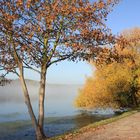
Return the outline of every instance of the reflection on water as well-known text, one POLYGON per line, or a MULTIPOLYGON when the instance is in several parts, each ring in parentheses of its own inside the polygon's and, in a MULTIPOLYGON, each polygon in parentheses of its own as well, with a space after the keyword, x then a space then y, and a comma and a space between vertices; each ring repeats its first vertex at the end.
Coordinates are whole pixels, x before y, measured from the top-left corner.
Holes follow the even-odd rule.
MULTIPOLYGON (((94 115, 92 111, 81 111, 77 109, 73 106, 73 102, 78 90, 80 87, 80 85, 48 85, 47 88, 46 92, 45 111, 45 116, 47 117, 45 121, 45 129, 48 135, 49 136, 53 136, 61 134, 72 129, 80 128, 81 127, 94 122, 111 117, 112 116, 111 114, 105 115, 103 111, 103 115, 95 114, 94 115)), ((4 87, 0 87, 0 124, 1 122, 0 129, 0 139, 9 140, 15 140, 20 138, 20 140, 23 135, 23 139, 32 139, 34 138, 33 131, 29 124, 25 122, 21 123, 22 120, 29 120, 29 117, 26 106, 25 107, 22 91, 18 80, 13 81, 11 84, 4 87), (13 121, 16 121, 17 126, 14 126, 15 122, 13 121)), ((34 111, 36 115, 37 114, 38 108, 38 83, 33 81, 27 81, 30 94, 34 111)))

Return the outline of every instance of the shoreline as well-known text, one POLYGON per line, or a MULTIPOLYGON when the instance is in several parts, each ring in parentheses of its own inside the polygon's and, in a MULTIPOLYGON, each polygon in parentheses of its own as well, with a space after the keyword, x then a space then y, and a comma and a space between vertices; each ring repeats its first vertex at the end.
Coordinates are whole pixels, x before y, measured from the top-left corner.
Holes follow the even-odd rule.
MULTIPOLYGON (((125 112, 120 115, 112 116, 108 117, 108 118, 104 116, 104 118, 100 119, 95 121, 94 118, 95 120, 94 116, 90 116, 89 118, 85 118, 89 120, 90 121, 86 124, 84 124, 84 120, 81 120, 84 118, 82 118, 83 116, 74 116, 56 117, 49 117, 45 119, 45 131, 47 135, 48 133, 49 140, 63 140, 72 139, 86 132, 97 129, 100 127, 105 125, 123 118, 131 115, 138 112, 138 109, 134 109, 127 112, 125 112), (80 124, 81 121, 83 124, 84 125, 80 125, 77 127, 74 126, 75 121, 79 121, 76 123, 80 124), (91 119, 91 117, 94 121, 93 123, 90 119, 91 119)), ((24 140, 25 137, 28 140, 34 140, 35 136, 34 135, 34 131, 32 127, 31 122, 30 120, 16 120, 18 121, 6 122, 0 122, 0 139, 6 138, 4 139, 9 140, 18 140, 19 136, 22 136, 24 140)))
MULTIPOLYGON (((99 115, 94 116, 89 114, 90 115, 85 114, 81 114, 81 115, 74 116, 56 117, 49 117, 45 119, 45 131, 49 138, 52 138, 56 136, 62 135, 65 133, 67 133, 73 131, 77 129, 79 129, 89 124, 112 117, 112 115, 104 115, 104 116, 97 114, 99 115)), ((30 120, 18 120, 16 121, 0 122, 0 139, 11 140, 19 138, 20 135, 28 140, 33 140, 34 138, 34 131, 32 127, 31 122, 30 120)))
POLYGON ((67 132, 61 135, 57 136, 47 139, 48 140, 71 140, 76 137, 80 136, 80 135, 89 131, 91 131, 97 129, 98 129, 103 126, 114 122, 118 120, 120 120, 126 117, 128 117, 134 114, 139 112, 140 108, 136 108, 136 109, 131 110, 127 112, 125 112, 120 115, 112 117, 108 119, 103 120, 93 123, 90 124, 81 128, 75 130, 69 131, 71 132, 67 132))

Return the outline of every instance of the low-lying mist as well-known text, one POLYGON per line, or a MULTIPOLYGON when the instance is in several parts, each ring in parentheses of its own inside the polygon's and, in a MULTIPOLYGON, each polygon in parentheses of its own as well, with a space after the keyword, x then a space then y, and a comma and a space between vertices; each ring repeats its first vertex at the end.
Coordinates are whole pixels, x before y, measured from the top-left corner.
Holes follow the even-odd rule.
MULTIPOLYGON (((24 102, 24 98, 21 86, 19 80, 14 80, 9 84, 0 87, 0 103, 5 102, 24 102)), ((47 84, 46 87, 46 98, 53 99, 53 100, 58 99, 64 98, 70 95, 69 97, 71 98, 75 97, 77 92, 81 85, 67 85, 51 84, 47 84)), ((39 82, 30 80, 26 80, 27 85, 29 92, 30 98, 31 96, 31 100, 37 100, 38 98, 39 82)))

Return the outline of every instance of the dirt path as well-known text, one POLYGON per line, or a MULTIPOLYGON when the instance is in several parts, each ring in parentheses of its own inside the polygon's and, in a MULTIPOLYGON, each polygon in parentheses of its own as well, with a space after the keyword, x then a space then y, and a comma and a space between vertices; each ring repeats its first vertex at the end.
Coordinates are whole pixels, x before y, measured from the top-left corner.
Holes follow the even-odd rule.
POLYGON ((90 131, 84 133, 72 139, 73 140, 140 140, 140 113, 136 113, 128 117, 126 117, 122 119, 116 121, 112 123, 102 126, 97 129, 90 131))

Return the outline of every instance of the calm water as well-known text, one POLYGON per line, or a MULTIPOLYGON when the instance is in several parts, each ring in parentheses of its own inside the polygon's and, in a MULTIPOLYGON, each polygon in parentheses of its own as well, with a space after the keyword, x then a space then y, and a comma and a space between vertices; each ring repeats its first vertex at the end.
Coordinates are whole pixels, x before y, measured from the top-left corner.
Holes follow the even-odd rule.
MULTIPOLYGON (((111 110, 103 111, 90 111, 80 110, 76 109, 73 105, 73 102, 77 94, 78 90, 81 86, 79 85, 53 85, 49 84, 46 89, 45 108, 45 118, 46 116, 45 123, 45 129, 49 137, 53 136, 58 135, 73 129, 79 128, 88 124, 91 123, 104 119, 111 117, 113 112, 111 110)), ((0 87, 0 139, 9 140, 17 140, 22 137, 28 139, 34 139, 33 130, 28 123, 26 125, 26 122, 30 119, 28 114, 27 109, 24 103, 24 100, 21 88, 18 79, 10 84, 4 87, 0 87), (17 126, 13 125, 16 123, 17 126)), ((36 116, 37 115, 38 105, 38 83, 33 81, 27 81, 27 83, 29 90, 32 102, 33 108, 35 112, 36 116)))

